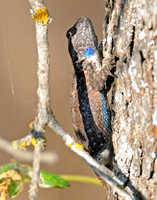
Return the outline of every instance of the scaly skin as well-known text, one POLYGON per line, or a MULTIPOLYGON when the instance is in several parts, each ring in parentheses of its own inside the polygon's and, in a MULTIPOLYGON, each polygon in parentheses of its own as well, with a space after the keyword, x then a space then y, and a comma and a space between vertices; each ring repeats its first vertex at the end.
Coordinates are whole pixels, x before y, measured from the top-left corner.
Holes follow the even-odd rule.
POLYGON ((107 74, 101 74, 106 72, 103 70, 101 64, 101 59, 98 50, 98 42, 91 22, 88 18, 84 17, 78 20, 71 29, 68 30, 67 35, 69 42, 69 51, 73 64, 72 88, 71 95, 71 102, 72 114, 73 126, 77 137, 79 141, 95 160, 101 164, 105 165, 109 163, 112 157, 112 146, 110 117, 110 113, 107 100, 105 86, 105 82, 107 80, 102 78, 107 76, 107 74))

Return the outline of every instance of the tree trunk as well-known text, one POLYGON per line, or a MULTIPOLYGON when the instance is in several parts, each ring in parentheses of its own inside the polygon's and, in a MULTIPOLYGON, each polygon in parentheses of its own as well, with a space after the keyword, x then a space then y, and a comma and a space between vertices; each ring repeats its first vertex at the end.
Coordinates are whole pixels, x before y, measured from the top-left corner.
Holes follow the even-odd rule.
POLYGON ((106 12, 106 16, 103 29, 104 31, 103 45, 104 63, 114 61, 116 68, 116 77, 108 94, 111 109, 114 153, 115 171, 124 184, 126 190, 136 199, 157 199, 157 142, 156 144, 157 136, 157 44, 157 0, 132 0, 128 1, 124 0, 119 0, 115 1, 109 0, 105 0, 106 12))

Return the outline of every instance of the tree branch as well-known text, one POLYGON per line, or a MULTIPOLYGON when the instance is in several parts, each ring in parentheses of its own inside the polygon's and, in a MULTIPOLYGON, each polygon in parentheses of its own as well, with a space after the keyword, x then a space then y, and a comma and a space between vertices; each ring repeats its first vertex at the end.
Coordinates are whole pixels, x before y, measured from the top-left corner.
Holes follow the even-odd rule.
MULTIPOLYGON (((51 20, 51 18, 48 14, 48 12, 42 0, 29 0, 32 10, 32 16, 35 20, 36 33, 36 37, 38 56, 38 87, 37 91, 38 99, 38 113, 37 120, 34 125, 34 131, 42 133, 48 121, 48 114, 50 110, 50 100, 49 85, 49 81, 50 57, 49 53, 48 34, 48 24, 51 20)), ((40 138, 38 139, 37 140, 37 144, 34 151, 33 171, 33 175, 32 180, 30 185, 29 196, 29 200, 33 200, 37 199, 37 195, 39 176, 40 166, 40 162, 39 157, 40 153, 44 148, 44 142, 41 142, 40 138)))
MULTIPOLYGON (((25 151, 15 150, 16 149, 12 146, 11 142, 8 141, 1 137, 0 138, 0 149, 12 156, 16 159, 17 159, 21 161, 25 161, 29 162, 33 161, 33 152, 29 151, 25 151)), ((58 157, 56 153, 52 151, 45 151, 41 153, 40 157, 40 161, 47 164, 52 164, 58 161, 58 157)), ((23 144, 23 141, 22 142, 23 144)))

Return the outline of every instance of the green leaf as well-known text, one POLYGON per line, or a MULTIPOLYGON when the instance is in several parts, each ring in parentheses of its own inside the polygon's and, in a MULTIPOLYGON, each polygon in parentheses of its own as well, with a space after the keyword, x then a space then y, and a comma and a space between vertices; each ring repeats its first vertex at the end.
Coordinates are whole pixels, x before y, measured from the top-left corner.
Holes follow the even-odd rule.
POLYGON ((0 185, 1 183, 0 193, 2 190, 6 194, 12 198, 12 197, 16 197, 18 194, 18 193, 22 191, 23 187, 23 180, 21 174, 20 174, 18 169, 15 167, 11 165, 7 164, 8 165, 4 165, 0 167, 0 185))
POLYGON ((43 170, 41 170, 40 173, 40 177, 42 180, 42 184, 41 182, 40 187, 45 188, 55 187, 56 188, 65 188, 70 187, 70 184, 66 181, 57 175, 50 173, 47 172, 43 170))
POLYGON ((23 187, 21 187, 21 181, 15 181, 11 180, 11 183, 8 187, 8 196, 12 197, 16 197, 20 191, 21 191, 23 187))
MULTIPOLYGON (((4 185, 2 189, 6 186, 6 182, 7 184, 7 188, 5 188, 5 190, 6 194, 10 197, 16 197, 20 191, 22 191, 25 182, 26 183, 30 183, 30 181, 32 177, 32 168, 26 165, 25 165, 18 163, 16 165, 15 161, 13 164, 8 164, 1 166, 0 167, 0 183, 4 185)), ((49 173, 43 170, 41 170, 40 173, 41 183, 39 186, 43 188, 65 188, 70 187, 70 184, 62 178, 55 174, 49 173)))
POLYGON ((6 165, 0 166, 0 174, 1 174, 11 169, 15 169, 16 168, 8 164, 6 165))

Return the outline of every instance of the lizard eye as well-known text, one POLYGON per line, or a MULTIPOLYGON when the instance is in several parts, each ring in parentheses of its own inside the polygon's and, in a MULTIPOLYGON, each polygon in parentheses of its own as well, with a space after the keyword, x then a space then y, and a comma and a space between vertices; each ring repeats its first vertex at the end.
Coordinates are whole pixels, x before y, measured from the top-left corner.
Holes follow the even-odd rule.
POLYGON ((94 55, 95 54, 95 50, 93 48, 89 47, 85 50, 85 57, 88 58, 94 55))

